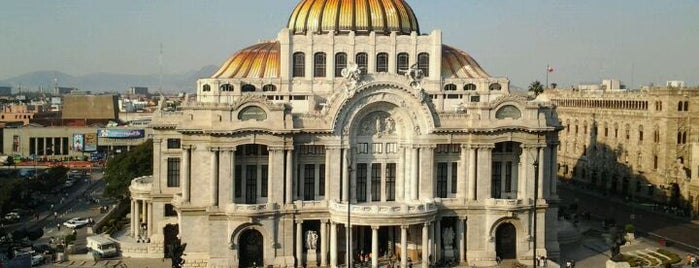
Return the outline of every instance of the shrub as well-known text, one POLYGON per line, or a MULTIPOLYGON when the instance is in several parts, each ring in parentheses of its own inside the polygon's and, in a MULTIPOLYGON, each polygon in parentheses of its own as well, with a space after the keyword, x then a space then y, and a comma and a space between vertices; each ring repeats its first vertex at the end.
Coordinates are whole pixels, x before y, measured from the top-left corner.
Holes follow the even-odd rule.
POLYGON ((635 231, 635 226, 632 224, 626 224, 625 227, 625 232, 628 233, 634 233, 635 231))

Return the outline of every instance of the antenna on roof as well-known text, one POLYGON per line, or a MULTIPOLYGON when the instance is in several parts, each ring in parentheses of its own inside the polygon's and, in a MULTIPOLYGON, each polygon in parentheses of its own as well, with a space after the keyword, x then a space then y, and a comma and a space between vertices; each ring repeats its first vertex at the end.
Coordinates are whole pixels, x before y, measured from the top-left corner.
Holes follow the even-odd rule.
POLYGON ((162 67, 163 61, 163 45, 164 44, 160 43, 159 63, 159 69, 160 67, 159 74, 159 91, 162 91, 162 87, 163 69, 163 65, 162 67))

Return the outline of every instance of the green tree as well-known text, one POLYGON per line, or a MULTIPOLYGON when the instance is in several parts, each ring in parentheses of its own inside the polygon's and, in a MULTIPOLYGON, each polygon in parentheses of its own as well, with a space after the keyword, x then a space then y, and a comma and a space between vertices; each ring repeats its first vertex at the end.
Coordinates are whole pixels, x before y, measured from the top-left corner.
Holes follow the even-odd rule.
POLYGON ((529 85, 528 91, 533 92, 537 96, 543 92, 544 91, 544 87, 538 80, 533 82, 529 85))
POLYGON ((152 175, 153 151, 153 141, 150 139, 127 152, 118 155, 108 161, 105 171, 104 179, 107 184, 105 188, 105 195, 119 199, 125 199, 129 197, 129 192, 128 188, 132 179, 142 176, 148 175, 152 175))

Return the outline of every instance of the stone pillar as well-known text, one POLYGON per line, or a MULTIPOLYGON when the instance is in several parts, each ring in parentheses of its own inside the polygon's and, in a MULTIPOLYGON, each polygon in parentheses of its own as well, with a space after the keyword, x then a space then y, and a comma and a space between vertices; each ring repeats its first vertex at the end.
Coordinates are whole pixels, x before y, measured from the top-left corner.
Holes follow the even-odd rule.
POLYGON ((399 158, 398 162, 396 166, 396 201, 401 201, 405 200, 406 195, 405 194, 405 188, 407 184, 406 181, 406 175, 405 168, 406 166, 405 147, 401 145, 399 149, 399 158))
POLYGON ((551 196, 556 196, 557 194, 557 179, 558 181, 557 173, 558 169, 557 168, 557 148, 558 144, 559 143, 555 142, 551 144, 551 157, 550 164, 551 168, 550 175, 550 192, 551 196))
POLYGON ((219 148, 211 148, 210 152, 211 162, 210 190, 210 207, 218 207, 218 194, 219 190, 218 188, 219 180, 218 154, 219 148))
POLYGON ((223 168, 228 170, 228 175, 224 181, 224 188, 228 189, 226 197, 228 203, 233 204, 235 203, 235 190, 236 192, 235 183, 236 178, 235 175, 235 166, 236 168, 235 159, 235 155, 236 147, 227 152, 228 158, 227 165, 223 168))
POLYGON ((286 185, 285 186, 285 203, 290 205, 293 201, 293 165, 294 167, 293 158, 293 151, 292 149, 288 149, 286 150, 285 181, 286 185))
POLYGON ((141 207, 140 200, 135 199, 135 211, 134 215, 135 219, 135 224, 136 236, 134 237, 138 237, 140 234, 140 228, 141 222, 140 218, 141 214, 141 207))
POLYGON ((328 257, 327 259, 328 251, 328 237, 327 224, 328 224, 327 220, 321 220, 320 227, 320 249, 321 261, 320 265, 325 268, 328 264, 328 257))
POLYGON ((442 235, 441 226, 441 219, 437 219, 436 221, 435 228, 436 229, 435 234, 436 245, 435 252, 435 260, 437 260, 441 259, 442 253, 442 244, 441 233, 442 235))
POLYGON ((429 241, 428 230, 429 224, 430 223, 426 222, 423 224, 422 233, 422 268, 428 268, 429 266, 429 250, 428 252, 429 245, 429 241))
POLYGON ((458 217, 457 226, 457 249, 459 261, 460 264, 463 264, 465 261, 465 240, 464 219, 460 217, 458 217))
POLYGON ((544 174, 545 176, 544 169, 546 160, 544 157, 544 151, 545 147, 539 147, 538 150, 539 159, 538 168, 539 169, 537 181, 538 186, 537 193, 539 199, 540 199, 544 198, 544 188, 545 190, 544 181, 544 174))
POLYGON ((456 187, 457 191, 456 192, 456 197, 461 203, 465 199, 467 191, 467 185, 466 181, 468 177, 467 174, 469 165, 467 164, 468 158, 468 144, 461 144, 461 149, 459 165, 459 170, 453 172, 457 172, 457 185, 453 185, 452 187, 456 187))
POLYGON ((407 233, 408 225, 401 225, 401 254, 400 252, 401 262, 400 267, 407 267, 407 253, 408 255, 407 246, 407 233))
POLYGON ((283 166, 284 160, 284 146, 269 146, 268 165, 268 182, 267 203, 271 204, 274 203, 283 203, 285 194, 283 190, 284 173, 279 167, 283 166))
POLYGON ((330 225, 330 267, 337 267, 337 225, 335 222, 331 222, 330 225))
POLYGON ((378 232, 379 226, 371 226, 372 232, 372 249, 371 256, 372 256, 371 260, 371 264, 372 268, 378 268, 378 260, 379 256, 378 243, 378 232))
POLYGON ((303 247, 302 242, 303 241, 302 236, 302 225, 303 221, 301 220, 297 220, 296 223, 296 266, 299 267, 303 267, 302 248, 303 247))
POLYGON ((532 161, 529 160, 531 156, 530 145, 521 144, 522 152, 520 156, 519 163, 519 171, 517 183, 518 199, 525 200, 528 198, 529 194, 527 193, 528 171, 532 161))
POLYGON ((136 219, 136 210, 135 205, 136 201, 135 199, 131 199, 131 208, 130 212, 131 212, 130 226, 131 232, 131 236, 135 238, 137 236, 136 219))
POLYGON ((183 149, 182 166, 182 171, 181 175, 182 181, 182 198, 184 203, 190 203, 190 168, 189 166, 191 150, 194 148, 190 146, 191 147, 183 149))
POLYGON ((153 212, 153 205, 152 201, 148 201, 146 205, 147 207, 147 220, 146 218, 147 224, 147 237, 149 237, 152 235, 153 231, 153 219, 154 221, 153 212))
POLYGON ((418 186, 419 159, 418 148, 410 148, 411 154, 411 158, 412 164, 410 168, 411 168, 411 173, 410 196, 410 200, 417 200, 418 198, 418 194, 417 190, 418 186))
POLYGON ((478 170, 477 193, 477 200, 484 200, 491 197, 491 162, 492 156, 491 154, 494 147, 492 144, 484 144, 479 146, 478 151, 478 170))
POLYGON ((420 170, 419 183, 420 191, 419 198, 423 200, 428 200, 434 198, 434 177, 433 173, 434 167, 434 148, 437 146, 429 144, 431 145, 423 145, 419 147, 420 165, 421 163, 420 170))
POLYGON ((476 149, 472 146, 468 146, 468 162, 469 160, 468 169, 468 189, 469 193, 468 196, 468 200, 476 200, 477 197, 476 192, 476 184, 477 180, 476 175, 476 149))
POLYGON ((343 184, 342 191, 342 202, 349 202, 349 191, 350 193, 349 184, 350 180, 351 180, 349 172, 349 164, 350 166, 349 159, 350 157, 349 152, 350 148, 346 148, 342 149, 342 159, 343 163, 342 172, 342 180, 343 184))

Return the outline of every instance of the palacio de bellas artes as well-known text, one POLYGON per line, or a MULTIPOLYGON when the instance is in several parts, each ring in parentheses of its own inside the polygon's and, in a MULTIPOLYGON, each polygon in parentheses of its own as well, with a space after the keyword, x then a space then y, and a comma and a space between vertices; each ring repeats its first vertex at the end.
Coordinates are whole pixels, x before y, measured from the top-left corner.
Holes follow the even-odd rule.
POLYGON ((367 0, 361 1, 301 0, 289 16, 288 23, 274 38, 239 50, 208 78, 197 80, 196 95, 187 95, 177 111, 158 110, 153 116, 154 165, 153 175, 134 179, 131 184, 132 210, 131 236, 146 237, 149 243, 145 252, 123 254, 162 257, 173 242, 187 243, 184 267, 339 267, 369 255, 371 267, 392 265, 424 267, 439 260, 450 260, 459 265, 493 266, 498 259, 531 262, 535 255, 557 260, 560 254, 556 228, 558 197, 555 178, 559 124, 553 104, 545 98, 511 93, 509 79, 490 75, 467 52, 442 43, 442 31, 422 32, 413 10, 404 0, 367 0))

